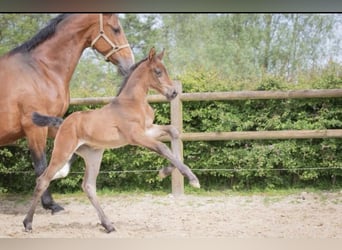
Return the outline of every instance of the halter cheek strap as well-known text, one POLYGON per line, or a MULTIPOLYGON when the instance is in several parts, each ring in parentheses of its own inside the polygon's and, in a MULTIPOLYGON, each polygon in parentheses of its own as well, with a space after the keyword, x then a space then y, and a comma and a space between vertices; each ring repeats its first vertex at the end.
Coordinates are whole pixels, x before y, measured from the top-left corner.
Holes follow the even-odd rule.
POLYGON ((105 55, 105 60, 108 61, 108 58, 113 54, 124 48, 129 47, 129 44, 120 45, 120 46, 114 44, 108 37, 105 33, 103 27, 103 14, 99 14, 99 35, 92 41, 91 46, 94 50, 94 47, 97 41, 101 38, 103 38, 112 48, 110 52, 105 55))

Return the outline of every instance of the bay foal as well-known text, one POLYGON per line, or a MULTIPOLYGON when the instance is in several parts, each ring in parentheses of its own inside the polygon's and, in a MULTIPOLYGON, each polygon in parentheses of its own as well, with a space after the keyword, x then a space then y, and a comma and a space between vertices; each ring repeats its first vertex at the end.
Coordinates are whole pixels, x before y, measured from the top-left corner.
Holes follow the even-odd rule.
MULTIPOLYGON (((182 174, 188 178, 191 185, 200 188, 199 181, 192 171, 175 156, 165 144, 156 139, 168 133, 173 139, 179 136, 177 129, 170 125, 159 125, 153 124, 154 116, 154 111, 147 101, 147 93, 150 88, 160 92, 170 101, 178 94, 162 62, 164 51, 157 55, 153 47, 147 58, 134 65, 131 72, 126 78, 117 96, 112 102, 97 110, 76 112, 67 117, 58 129, 50 162, 44 173, 38 178, 33 197, 33 202, 23 222, 26 231, 31 231, 34 212, 41 195, 47 188, 58 172, 70 159, 75 152, 85 160, 86 167, 82 187, 96 210, 102 225, 108 232, 115 231, 114 227, 105 214, 98 201, 96 194, 96 181, 99 171, 103 153, 105 148, 117 148, 128 144, 142 146, 158 153, 168 159, 174 167, 178 168, 182 174)), ((58 122, 55 117, 43 116, 35 112, 33 120, 41 126, 48 125, 58 122)))

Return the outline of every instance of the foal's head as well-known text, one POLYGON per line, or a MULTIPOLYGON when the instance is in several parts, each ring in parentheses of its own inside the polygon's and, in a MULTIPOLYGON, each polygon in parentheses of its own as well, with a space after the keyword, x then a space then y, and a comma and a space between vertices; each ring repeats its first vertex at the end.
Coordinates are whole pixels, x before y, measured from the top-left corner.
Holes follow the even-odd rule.
POLYGON ((169 100, 170 100, 174 99, 177 95, 177 90, 176 92, 175 86, 173 82, 169 77, 168 73, 163 63, 162 64, 162 59, 164 55, 164 50, 160 53, 157 55, 155 50, 156 49, 152 48, 149 53, 147 60, 147 65, 149 72, 148 77, 149 77, 148 81, 149 87, 157 91, 163 95, 169 100))
POLYGON ((167 71, 162 61, 164 50, 159 54, 157 55, 155 50, 156 49, 152 48, 149 53, 148 57, 145 58, 132 66, 131 66, 130 71, 126 76, 124 80, 119 89, 117 96, 122 96, 124 92, 129 95, 133 90, 136 94, 138 90, 138 94, 142 96, 147 94, 148 89, 153 89, 165 96, 169 100, 171 100, 177 96, 177 92, 172 80, 170 79, 167 71), (136 88, 137 84, 141 87, 136 88))

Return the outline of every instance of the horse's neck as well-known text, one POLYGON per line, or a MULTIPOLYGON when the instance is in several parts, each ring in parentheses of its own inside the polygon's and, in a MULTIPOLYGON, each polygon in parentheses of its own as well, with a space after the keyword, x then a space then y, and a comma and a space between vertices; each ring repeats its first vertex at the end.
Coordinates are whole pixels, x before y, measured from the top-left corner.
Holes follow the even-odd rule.
POLYGON ((69 88, 69 83, 84 49, 86 48, 86 40, 82 38, 80 32, 73 30, 69 29, 70 24, 66 23, 63 27, 50 38, 35 48, 31 53, 32 56, 40 65, 44 71, 44 74, 48 76, 52 81, 61 81, 65 87, 69 88))

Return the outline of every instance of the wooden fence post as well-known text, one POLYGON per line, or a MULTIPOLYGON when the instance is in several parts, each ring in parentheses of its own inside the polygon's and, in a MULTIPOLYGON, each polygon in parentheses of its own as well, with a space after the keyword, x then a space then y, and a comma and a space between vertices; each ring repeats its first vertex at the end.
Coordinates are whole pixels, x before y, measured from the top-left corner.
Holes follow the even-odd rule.
MULTIPOLYGON (((171 101, 171 124, 176 127, 179 131, 181 134, 183 129, 182 106, 182 102, 180 98, 180 97, 182 93, 182 86, 180 82, 176 81, 175 83, 178 94, 176 98, 175 99, 171 101)), ((183 195, 184 193, 184 178, 178 169, 174 169, 172 173, 172 194, 175 196, 183 195)), ((183 143, 180 137, 179 139, 171 140, 171 147, 172 151, 176 156, 176 157, 182 161, 183 161, 183 143)))

